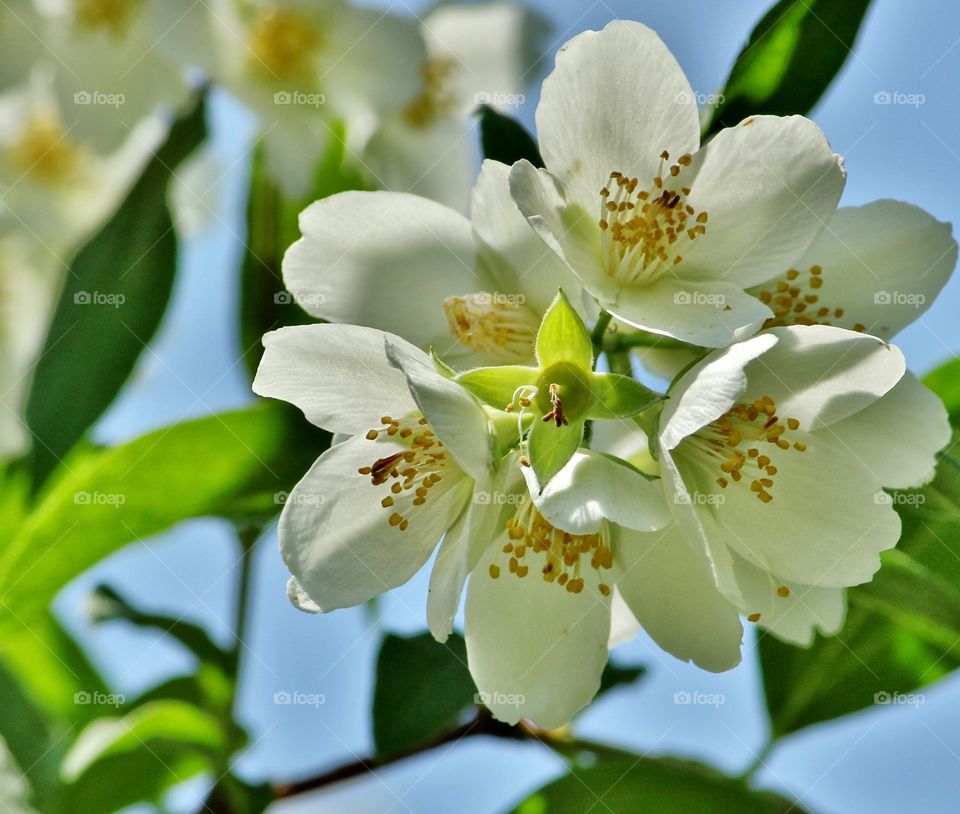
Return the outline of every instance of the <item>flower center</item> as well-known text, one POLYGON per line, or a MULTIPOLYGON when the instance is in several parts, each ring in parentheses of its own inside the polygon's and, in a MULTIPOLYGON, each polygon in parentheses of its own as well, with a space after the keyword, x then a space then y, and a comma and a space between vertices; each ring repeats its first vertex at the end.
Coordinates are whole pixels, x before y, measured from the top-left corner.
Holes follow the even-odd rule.
POLYGON ((39 115, 28 122, 17 140, 8 147, 8 157, 12 165, 22 173, 39 183, 50 185, 66 182, 79 166, 83 152, 81 147, 64 132, 60 123, 54 115, 39 115))
MULTIPOLYGON (((832 325, 831 318, 841 319, 844 315, 844 309, 819 306, 819 291, 823 285, 822 266, 814 265, 804 272, 794 269, 789 270, 779 278, 768 283, 757 291, 756 296, 773 310, 774 315, 764 323, 764 329, 791 325, 832 325)), ((852 326, 853 330, 862 332, 866 330, 864 325, 858 323, 852 326)))
MULTIPOLYGON (((502 548, 502 553, 508 556, 508 572, 520 578, 527 576, 529 569, 529 555, 543 555, 543 565, 538 564, 544 581, 556 584, 575 594, 582 592, 585 583, 582 573, 587 566, 596 572, 600 591, 605 596, 609 595, 611 588, 603 582, 601 570, 612 568, 613 558, 607 526, 605 522, 598 533, 587 535, 574 535, 557 529, 541 515, 527 495, 514 516, 505 522, 509 540, 502 548)), ((492 564, 489 569, 490 576, 495 579, 500 578, 500 565, 492 564)))
POLYGON ((533 356, 533 347, 539 326, 539 322, 532 310, 521 303, 518 297, 480 292, 461 296, 447 297, 444 302, 444 309, 451 335, 473 350, 508 362, 526 362, 533 356))
POLYGON ((622 283, 632 285, 649 285, 671 268, 683 262, 682 251, 701 235, 705 234, 708 216, 706 211, 698 211, 687 202, 691 189, 680 185, 682 171, 693 162, 690 154, 683 154, 663 172, 670 155, 665 150, 661 155, 660 170, 646 189, 639 189, 639 180, 616 171, 611 172, 608 183, 601 191, 599 226, 609 276, 622 283))
POLYGON ((423 85, 421 92, 407 105, 403 112, 405 120, 412 126, 421 128, 425 127, 439 118, 450 113, 455 108, 457 100, 451 81, 456 65, 452 58, 434 58, 425 60, 420 69, 423 85))
POLYGON ((250 61, 253 70, 269 79, 278 80, 298 80, 307 81, 314 78, 314 57, 324 43, 324 39, 311 18, 299 12, 267 5, 260 7, 258 15, 249 29, 248 42, 252 55, 250 61))
POLYGON ((424 505, 432 492, 436 493, 436 487, 444 478, 444 474, 454 465, 447 455, 445 448, 430 428, 425 418, 394 419, 385 415, 381 420, 383 426, 379 429, 370 429, 366 435, 367 440, 375 441, 383 436, 394 441, 408 443, 410 447, 405 451, 378 458, 370 465, 358 469, 359 474, 369 476, 371 485, 377 487, 389 485, 389 493, 381 501, 381 507, 390 510, 389 524, 404 532, 408 527, 410 514, 417 507, 424 505))
POLYGON ((806 450, 806 444, 799 440, 791 442, 786 436, 786 432, 799 430, 800 422, 794 418, 781 419, 777 414, 775 401, 766 395, 750 403, 739 403, 695 434, 685 439, 681 446, 684 455, 705 465, 711 470, 720 470, 715 483, 725 490, 731 483, 749 482, 749 488, 762 503, 769 503, 774 497, 768 490, 773 487, 778 470, 768 452, 772 452, 770 445, 781 451, 792 450, 801 453, 806 450))
POLYGON ((129 25, 132 13, 141 0, 73 0, 74 23, 77 28, 85 31, 104 30, 115 36, 119 36, 125 33, 129 25))

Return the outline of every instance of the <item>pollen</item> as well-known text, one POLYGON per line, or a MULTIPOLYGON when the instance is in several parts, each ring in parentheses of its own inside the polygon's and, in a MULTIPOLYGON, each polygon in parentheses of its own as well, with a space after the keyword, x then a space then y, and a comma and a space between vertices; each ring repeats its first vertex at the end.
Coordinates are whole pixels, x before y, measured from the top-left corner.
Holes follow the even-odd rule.
POLYGON ((104 30, 114 36, 122 36, 128 28, 136 6, 140 5, 141 0, 73 0, 73 20, 76 28, 87 31, 104 30))
MULTIPOLYGON (((772 310, 774 315, 765 322, 764 328, 780 327, 795 325, 832 325, 844 316, 846 310, 841 307, 829 307, 821 303, 821 290, 824 284, 823 269, 820 265, 813 265, 804 271, 790 269, 780 277, 767 283, 757 293, 757 297, 772 310)), ((858 332, 862 332, 866 329, 862 323, 856 323, 849 327, 858 332)))
POLYGON ((408 124, 418 128, 423 128, 454 111, 457 105, 457 96, 452 85, 456 67, 455 59, 447 57, 436 57, 425 60, 420 69, 422 88, 420 92, 404 109, 403 115, 408 124))
POLYGON ((707 233, 708 213, 697 209, 688 202, 691 188, 680 184, 684 170, 692 164, 692 155, 684 154, 671 164, 669 152, 663 150, 659 172, 646 187, 641 187, 639 179, 617 171, 611 172, 607 185, 600 191, 600 210, 598 224, 601 230, 609 277, 625 284, 634 285, 649 285, 667 271, 682 262, 683 254, 697 238, 707 233))
POLYGON ((52 186, 69 182, 82 165, 84 154, 82 146, 70 138, 64 130, 58 117, 50 112, 36 116, 27 123, 17 140, 8 146, 8 159, 22 174, 41 184, 52 186))
MULTIPOLYGON (((556 528, 541 515, 528 496, 520 505, 515 515, 506 521, 507 538, 512 542, 503 547, 503 554, 509 554, 508 571, 520 579, 526 577, 533 566, 545 582, 557 585, 568 593, 578 594, 584 590, 587 578, 595 579, 599 590, 605 597, 611 593, 611 587, 604 582, 603 571, 612 569, 613 557, 606 525, 597 533, 585 535, 574 535, 556 528)), ((490 575, 496 579, 500 573, 499 567, 490 569, 490 575)))
POLYGON ((395 419, 389 416, 382 416, 380 428, 372 429, 364 436, 368 441, 389 440, 409 445, 407 449, 374 460, 370 465, 359 468, 357 473, 369 477, 371 485, 378 488, 388 486, 388 493, 379 501, 382 508, 390 510, 387 519, 389 525, 403 531, 408 528, 411 514, 419 507, 425 505, 445 476, 445 470, 451 465, 445 449, 424 418, 395 419))
POLYGON ((801 453, 807 449, 805 442, 788 439, 788 433, 800 430, 801 424, 796 418, 782 418, 778 416, 776 403, 768 394, 752 401, 735 404, 731 409, 693 435, 685 439, 678 451, 713 473, 716 485, 723 489, 742 483, 763 504, 771 503, 774 496, 772 492, 779 469, 770 455, 779 455, 780 450, 801 453))
POLYGON ((462 296, 447 297, 444 301, 444 310, 451 335, 472 350, 489 356, 498 361, 512 363, 529 361, 533 355, 534 343, 539 325, 539 321, 533 311, 524 305, 521 296, 479 292, 462 296))
POLYGON ((324 38, 312 18, 300 12, 271 5, 260 5, 259 10, 248 31, 249 63, 254 72, 269 80, 309 82, 315 78, 315 57, 324 44, 324 38))

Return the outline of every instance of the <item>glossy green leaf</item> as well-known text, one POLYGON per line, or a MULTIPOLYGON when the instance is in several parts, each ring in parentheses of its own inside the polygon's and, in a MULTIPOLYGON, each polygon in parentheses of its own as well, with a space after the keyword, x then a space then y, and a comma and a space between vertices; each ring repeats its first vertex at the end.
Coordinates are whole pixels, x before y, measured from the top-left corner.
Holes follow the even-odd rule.
POLYGON ((456 725, 461 715, 474 704, 475 686, 468 670, 464 639, 457 634, 451 634, 444 644, 437 643, 428 632, 409 637, 387 634, 382 641, 376 664, 376 681, 373 700, 373 733, 377 751, 380 755, 396 753, 428 741, 456 725))
POLYGON ((481 105, 478 109, 480 124, 481 142, 484 158, 499 161, 510 166, 521 160, 527 160, 536 167, 542 168, 544 164, 535 140, 520 123, 514 119, 499 112, 487 105, 481 105))
POLYGON ((74 445, 111 404, 157 330, 169 300, 177 265, 177 235, 167 205, 167 190, 176 167, 206 138, 206 131, 203 102, 173 126, 167 138, 110 221, 82 247, 72 262, 36 369, 26 409, 26 422, 35 439, 29 464, 36 488, 47 478, 74 445))
POLYGON ((170 788, 203 771, 211 771, 226 764, 228 745, 219 721, 212 716, 189 704, 175 700, 158 700, 137 708, 122 716, 98 719, 81 732, 65 757, 61 772, 68 789, 73 810, 81 814, 107 814, 141 801, 157 801, 170 788))
POLYGON ((952 423, 956 424, 960 423, 960 359, 952 359, 929 373, 923 379, 923 383, 940 396, 950 415, 952 423))
POLYGON ((304 423, 282 404, 270 403, 243 410, 189 421, 150 433, 121 446, 103 450, 79 451, 40 497, 37 505, 0 557, 0 595, 5 597, 7 613, 0 607, 0 630, 28 623, 44 610, 59 590, 86 569, 128 543, 154 535, 183 520, 201 516, 271 515, 279 510, 287 493, 323 448, 327 436, 305 430, 304 423))
POLYGON ((514 814, 581 814, 588 811, 653 813, 660 814, 690 814, 694 812, 722 812, 726 814, 777 814, 788 810, 794 814, 803 814, 802 809, 777 795, 752 790, 740 781, 729 778, 701 764, 669 759, 654 759, 626 753, 601 756, 593 765, 578 767, 529 796, 512 810, 514 814))
POLYGON ((711 135, 726 126, 734 126, 749 115, 769 114, 778 115, 807 114, 819 100, 852 52, 857 35, 870 4, 870 0, 781 0, 771 7, 754 29, 737 58, 716 105, 706 132, 711 135))

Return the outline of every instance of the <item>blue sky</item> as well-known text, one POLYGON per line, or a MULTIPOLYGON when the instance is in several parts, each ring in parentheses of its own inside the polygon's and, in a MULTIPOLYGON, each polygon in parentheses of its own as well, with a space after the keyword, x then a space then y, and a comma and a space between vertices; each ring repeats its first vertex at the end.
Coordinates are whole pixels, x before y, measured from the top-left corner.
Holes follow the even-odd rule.
MULTIPOLYGON (((288 778, 370 752, 369 701, 377 642, 382 630, 421 630, 426 583, 423 574, 384 598, 375 612, 357 609, 315 618, 292 611, 284 597, 285 572, 269 532, 256 552, 256 587, 241 695, 243 719, 252 727, 255 743, 239 764, 249 778, 288 778), (316 709, 273 705, 273 693, 280 690, 322 693, 326 702, 316 709)), ((960 140, 957 136, 956 79, 960 71, 960 5, 946 2, 915 4, 875 0, 854 55, 813 116, 845 159, 849 174, 844 203, 857 204, 883 197, 912 201, 944 220, 960 220, 960 140), (876 93, 920 94, 921 105, 877 105, 876 93)), ((237 362, 236 307, 248 146, 255 124, 225 98, 214 103, 214 141, 225 175, 215 190, 217 217, 183 247, 183 266, 172 307, 158 341, 97 433, 104 440, 124 439, 169 422, 243 405, 251 399, 244 371, 237 362)), ((960 778, 960 678, 951 678, 927 692, 922 706, 875 709, 784 741, 760 776, 763 782, 792 794, 813 810, 850 814, 906 811, 953 812, 960 778)), ((174 647, 153 634, 87 627, 77 611, 90 584, 106 578, 146 607, 201 622, 226 641, 237 564, 228 527, 214 520, 193 522, 119 553, 66 590, 57 605, 109 676, 129 694, 190 666, 174 647)), ((643 638, 616 653, 621 660, 643 662, 651 671, 645 680, 596 704, 579 720, 579 731, 651 753, 697 756, 733 772, 745 767, 764 738, 765 725, 756 660, 748 644, 742 667, 718 677, 674 661, 643 638), (672 694, 681 690, 723 694, 725 702, 718 706, 675 706, 672 694)), ((287 807, 292 812, 489 812, 503 808, 561 771, 561 763, 539 746, 477 742, 449 751, 442 750, 287 807)), ((684 3, 614 2, 556 4, 533 2, 551 21, 555 47, 580 30, 600 27, 615 17, 638 19, 656 29, 675 53, 699 93, 715 91, 766 2, 699 0, 684 3)), ((960 281, 954 279, 931 310, 898 338, 915 370, 923 372, 960 351, 955 314, 960 304, 960 281)), ((534 86, 520 115, 530 126, 537 94, 534 86)))

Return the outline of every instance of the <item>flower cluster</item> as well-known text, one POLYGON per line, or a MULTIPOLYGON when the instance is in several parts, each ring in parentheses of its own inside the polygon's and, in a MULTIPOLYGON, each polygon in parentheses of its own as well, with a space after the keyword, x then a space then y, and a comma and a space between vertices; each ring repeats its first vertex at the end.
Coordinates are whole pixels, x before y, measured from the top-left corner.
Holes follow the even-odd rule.
POLYGON ((888 340, 930 305, 958 259, 950 227, 911 205, 889 200, 838 210, 846 172, 819 129, 804 117, 753 116, 701 145, 695 96, 675 60, 653 32, 638 23, 616 22, 567 42, 542 90, 536 121, 545 168, 485 162, 473 192, 470 218, 427 198, 392 192, 349 192, 318 201, 301 214, 302 238, 285 255, 284 282, 322 323, 268 333, 255 391, 297 405, 310 421, 337 434, 285 505, 278 530, 293 603, 313 613, 356 605, 405 582, 434 556, 427 605, 429 629, 440 642, 449 635, 466 585, 465 632, 470 670, 496 716, 511 723, 527 716, 546 728, 563 724, 596 693, 612 639, 638 624, 671 655, 715 672, 739 663, 745 621, 799 645, 841 629, 847 587, 869 581, 900 534, 900 521, 883 489, 916 487, 928 481, 950 431, 944 407, 906 368, 903 354, 888 340), (653 392, 633 378, 634 347, 661 337, 671 350, 640 360, 673 378, 664 394, 653 392))

